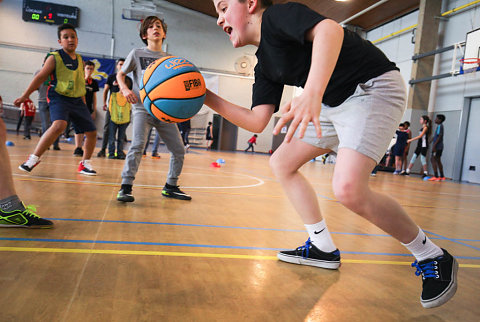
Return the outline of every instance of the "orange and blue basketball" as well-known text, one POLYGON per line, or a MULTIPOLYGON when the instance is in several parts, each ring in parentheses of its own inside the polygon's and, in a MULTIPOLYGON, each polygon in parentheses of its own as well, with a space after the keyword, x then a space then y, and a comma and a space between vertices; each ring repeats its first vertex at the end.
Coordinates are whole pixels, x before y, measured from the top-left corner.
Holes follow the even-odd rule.
POLYGON ((205 82, 201 74, 194 64, 183 58, 175 56, 168 56, 157 60, 149 66, 144 73, 140 90, 140 97, 146 109, 152 116, 161 121, 169 123, 176 123, 185 121, 193 117, 201 108, 205 99, 206 87, 205 82))

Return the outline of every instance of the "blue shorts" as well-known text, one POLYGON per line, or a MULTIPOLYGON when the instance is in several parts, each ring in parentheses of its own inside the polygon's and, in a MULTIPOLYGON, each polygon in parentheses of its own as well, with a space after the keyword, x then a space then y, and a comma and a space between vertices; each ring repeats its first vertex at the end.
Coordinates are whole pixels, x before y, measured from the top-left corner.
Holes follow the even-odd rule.
POLYGON ((406 144, 400 144, 396 143, 392 148, 392 152, 394 156, 403 156, 403 155, 405 151, 406 144))
POLYGON ((56 93, 54 89, 49 89, 48 94, 50 113, 51 122, 58 120, 71 121, 73 125, 75 133, 82 133, 96 131, 96 127, 89 111, 86 105, 81 98, 73 98, 64 96, 56 93))

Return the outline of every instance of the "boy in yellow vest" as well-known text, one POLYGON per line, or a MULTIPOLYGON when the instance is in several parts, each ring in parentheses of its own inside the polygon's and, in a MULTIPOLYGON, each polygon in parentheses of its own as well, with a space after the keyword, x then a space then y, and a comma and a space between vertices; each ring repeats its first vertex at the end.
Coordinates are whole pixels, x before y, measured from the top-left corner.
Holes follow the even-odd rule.
POLYGON ((67 121, 71 119, 76 133, 85 133, 86 138, 85 145, 85 152, 78 168, 78 172, 85 175, 96 175, 96 171, 92 167, 90 159, 96 144, 96 128, 85 102, 85 85, 84 64, 80 55, 75 52, 78 45, 78 40, 75 28, 70 24, 64 24, 58 27, 58 42, 63 48, 49 54, 42 68, 32 81, 21 97, 17 98, 13 103, 17 106, 29 98, 30 94, 34 91, 50 76, 50 85, 48 91, 48 98, 52 123, 49 129, 42 136, 34 151, 25 163, 19 166, 20 170, 30 172, 40 161, 40 157, 65 129, 67 125, 67 121))
MULTIPOLYGON (((109 153, 108 158, 111 159, 117 158, 118 159, 125 159, 126 156, 123 150, 123 146, 125 139, 126 130, 131 121, 131 105, 120 91, 116 92, 112 91, 109 100, 109 112, 110 116, 108 145, 109 153), (117 152, 115 156, 115 138, 117 135, 117 152)), ((125 82, 130 90, 132 87, 131 80, 126 77, 125 82)))

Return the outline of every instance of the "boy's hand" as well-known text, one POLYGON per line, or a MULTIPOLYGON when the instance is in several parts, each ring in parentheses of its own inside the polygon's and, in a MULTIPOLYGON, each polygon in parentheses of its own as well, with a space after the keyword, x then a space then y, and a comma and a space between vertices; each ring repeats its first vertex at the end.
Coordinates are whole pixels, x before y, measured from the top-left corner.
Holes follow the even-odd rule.
POLYGON ((313 122, 317 133, 317 137, 321 137, 321 128, 319 118, 321 110, 321 104, 322 100, 317 96, 309 94, 304 91, 300 96, 296 97, 288 103, 281 107, 282 116, 274 128, 273 134, 277 135, 285 124, 292 120, 292 121, 285 138, 285 142, 290 142, 297 128, 299 127, 299 139, 303 138, 309 122, 313 122))
POLYGON ((138 102, 138 98, 136 96, 133 92, 133 91, 127 88, 123 88, 121 91, 122 93, 129 103, 134 104, 138 102))
POLYGON ((106 111, 107 111, 107 104, 104 104, 103 106, 103 110, 106 111))
POLYGON ((22 96, 20 97, 16 99, 15 98, 14 104, 16 107, 20 107, 23 102, 27 99, 28 99, 28 97, 22 96))

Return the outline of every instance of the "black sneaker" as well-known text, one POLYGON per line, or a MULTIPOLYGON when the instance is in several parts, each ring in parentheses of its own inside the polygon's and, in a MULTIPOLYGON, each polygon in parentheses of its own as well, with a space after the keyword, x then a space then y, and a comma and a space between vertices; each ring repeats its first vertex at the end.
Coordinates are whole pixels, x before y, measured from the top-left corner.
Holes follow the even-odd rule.
POLYGON ((106 151, 102 149, 98 152, 97 157, 106 157, 106 151))
POLYGON ((422 306, 426 308, 431 308, 439 306, 447 302, 451 298, 453 297, 457 289, 457 280, 458 262, 446 250, 442 249, 444 253, 443 255, 433 259, 429 259, 419 262, 416 261, 411 265, 417 269, 415 273, 417 276, 422 275, 423 284, 422 287, 422 293, 420 299, 422 306))
POLYGON ((75 149, 73 155, 76 156, 83 157, 83 153, 84 153, 82 148, 78 147, 76 148, 75 149))
POLYGON ((116 157, 114 153, 109 153, 108 155, 108 159, 116 159, 116 157))
POLYGON ((36 214, 36 208, 30 204, 29 206, 25 206, 25 210, 15 210, 7 212, 0 209, 0 227, 17 228, 53 228, 53 222, 43 219, 36 214))
POLYGON ((57 145, 54 145, 53 147, 53 151, 54 150, 58 151, 62 149, 57 145))
POLYGON ((162 195, 166 197, 171 198, 182 200, 192 200, 191 196, 185 193, 179 189, 179 186, 174 186, 167 184, 166 183, 162 191, 162 195))
POLYGON ((329 269, 337 269, 341 266, 340 257, 340 252, 338 249, 332 252, 328 253, 322 251, 312 244, 309 238, 303 245, 294 250, 285 251, 281 251, 277 254, 277 258, 282 261, 295 264, 306 265, 324 268, 329 269))
POLYGON ((116 159, 118 159, 122 160, 126 159, 126 154, 122 152, 121 153, 117 153, 116 159))
POLYGON ((118 201, 127 202, 132 202, 135 200, 131 189, 129 189, 121 188, 117 194, 117 199, 118 201))
POLYGON ((409 173, 405 171, 401 171, 400 174, 401 175, 403 175, 408 176, 409 174, 409 173))

